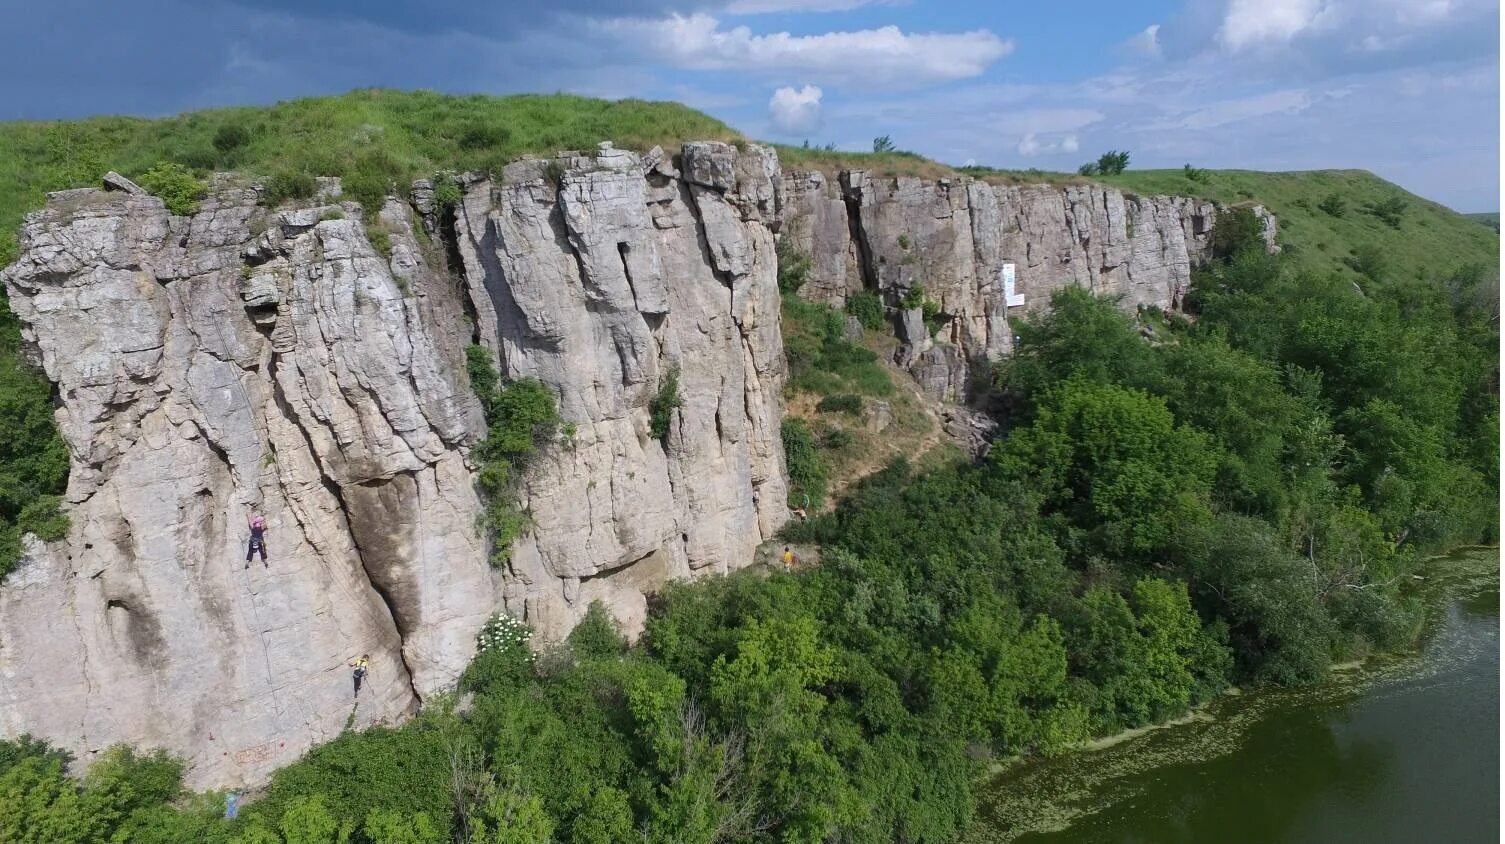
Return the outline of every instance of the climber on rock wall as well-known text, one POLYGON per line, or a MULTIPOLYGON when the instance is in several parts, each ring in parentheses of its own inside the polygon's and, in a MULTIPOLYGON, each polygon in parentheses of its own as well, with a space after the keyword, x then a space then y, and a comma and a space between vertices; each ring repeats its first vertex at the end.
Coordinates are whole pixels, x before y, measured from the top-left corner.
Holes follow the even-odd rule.
POLYGON ((245 561, 245 569, 249 568, 253 555, 259 552, 264 567, 268 567, 265 542, 266 518, 260 514, 254 514, 249 521, 250 536, 245 561))
POLYGON ((361 657, 349 664, 353 669, 354 696, 358 698, 359 692, 369 667, 369 654, 363 654, 361 657))

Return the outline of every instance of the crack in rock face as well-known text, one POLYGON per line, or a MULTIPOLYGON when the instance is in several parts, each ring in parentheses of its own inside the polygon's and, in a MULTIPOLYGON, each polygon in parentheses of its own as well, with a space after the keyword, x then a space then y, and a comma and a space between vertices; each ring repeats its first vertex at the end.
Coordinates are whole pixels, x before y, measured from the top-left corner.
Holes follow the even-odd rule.
POLYGON ((104 188, 60 191, 25 222, 19 261, 1 273, 29 349, 59 393, 56 420, 70 453, 67 538, 47 545, 26 537, 24 559, 0 589, 0 734, 34 733, 87 760, 114 743, 164 748, 188 760, 192 788, 251 786, 345 728, 398 721, 459 679, 484 620, 500 610, 528 622, 541 642, 559 641, 598 600, 635 636, 646 620, 647 596, 668 580, 739 569, 789 520, 779 398, 785 381, 775 237, 790 237, 812 257, 812 279, 801 294, 836 306, 866 287, 893 305, 920 280, 941 311, 940 336, 931 336, 917 309, 904 320, 905 363, 932 396, 960 399, 973 362, 1008 353, 1007 315, 1046 307, 1051 290, 1073 283, 1137 306, 1175 307, 1208 237, 1213 206, 1173 197, 1131 198, 1105 187, 995 187, 971 180, 877 179, 868 174, 781 173, 772 149, 693 141, 676 156, 601 149, 513 163, 498 181, 466 174, 459 203, 438 208, 429 182, 376 210, 341 201, 338 180, 323 179, 314 207, 264 208, 258 188, 217 175, 199 211, 185 218, 115 175, 104 188), (518 493, 532 525, 495 569, 469 454, 487 430, 464 365, 469 344, 485 347, 505 378, 537 377, 554 392, 568 435, 542 449, 518 493), (680 400, 661 439, 650 425, 650 404, 673 376, 680 400), (251 515, 265 515, 267 562, 246 559, 251 515), (365 653, 371 665, 356 708, 348 663, 365 653), (1013 265, 1014 299, 999 286, 1003 265, 1013 265))

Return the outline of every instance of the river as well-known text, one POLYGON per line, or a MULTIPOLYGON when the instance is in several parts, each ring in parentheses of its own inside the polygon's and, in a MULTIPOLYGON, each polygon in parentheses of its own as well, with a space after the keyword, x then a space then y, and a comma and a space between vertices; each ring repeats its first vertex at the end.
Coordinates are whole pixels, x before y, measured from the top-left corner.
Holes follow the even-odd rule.
POLYGON ((1128 736, 1102 747, 1057 758, 1023 763, 999 775, 978 794, 978 815, 968 842, 994 844, 1382 844, 1420 842, 1495 842, 1499 840, 1499 618, 1498 551, 1473 549, 1448 558, 1462 572, 1437 601, 1439 611, 1418 655, 1339 672, 1318 687, 1225 696, 1179 724, 1128 736))

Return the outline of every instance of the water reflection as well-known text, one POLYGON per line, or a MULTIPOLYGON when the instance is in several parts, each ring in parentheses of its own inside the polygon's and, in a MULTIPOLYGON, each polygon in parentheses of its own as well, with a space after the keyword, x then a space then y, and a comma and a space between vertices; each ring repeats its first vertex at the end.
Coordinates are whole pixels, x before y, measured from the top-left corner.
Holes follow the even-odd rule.
POLYGON ((1433 633, 1422 657, 1309 690, 1271 692, 1219 701, 1204 720, 1145 735, 1101 751, 1030 763, 998 779, 979 798, 979 816, 969 841, 1032 844, 1302 844, 1322 842, 1498 841, 1499 594, 1493 585, 1454 600, 1433 633))

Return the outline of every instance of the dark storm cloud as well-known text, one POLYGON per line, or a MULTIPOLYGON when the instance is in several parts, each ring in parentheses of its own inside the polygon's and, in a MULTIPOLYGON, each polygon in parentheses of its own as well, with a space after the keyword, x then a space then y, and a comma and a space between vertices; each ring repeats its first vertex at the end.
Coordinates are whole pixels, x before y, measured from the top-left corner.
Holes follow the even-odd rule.
POLYGON ((92 0, 18 4, 9 15, 10 30, 19 36, 0 56, 0 119, 68 117, 102 113, 160 115, 198 107, 266 102, 304 95, 339 93, 356 87, 377 86, 499 93, 563 89, 623 97, 633 92, 626 86, 644 81, 646 70, 619 65, 612 44, 593 42, 585 34, 584 13, 649 13, 665 4, 612 0, 568 0, 546 12, 511 2, 489 5, 442 0, 431 3, 382 4, 343 2, 309 4, 280 0, 253 3, 139 0, 129 3, 105 3, 92 0))

